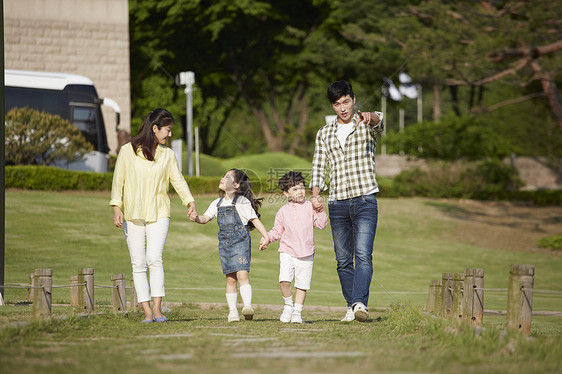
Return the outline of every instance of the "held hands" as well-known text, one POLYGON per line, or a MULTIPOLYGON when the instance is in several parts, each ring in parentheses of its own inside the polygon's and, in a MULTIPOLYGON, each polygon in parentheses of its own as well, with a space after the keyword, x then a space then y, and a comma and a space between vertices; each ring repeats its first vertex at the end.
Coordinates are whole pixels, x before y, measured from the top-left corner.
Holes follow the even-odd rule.
POLYGON ((379 117, 376 113, 372 112, 366 112, 364 113, 360 111, 357 111, 359 118, 358 122, 356 124, 357 127, 360 122, 362 122, 366 125, 376 126, 380 121, 379 117))
POLYGON ((190 204, 189 202, 189 206, 187 215, 188 219, 194 222, 196 222, 198 215, 196 208, 195 202, 191 202, 190 204))
POLYGON ((318 212, 322 212, 324 209, 323 204, 323 200, 322 196, 318 195, 313 195, 310 199, 311 202, 314 210, 315 210, 318 212))
POLYGON ((260 239, 259 248, 261 251, 266 250, 269 244, 269 238, 263 237, 260 239))

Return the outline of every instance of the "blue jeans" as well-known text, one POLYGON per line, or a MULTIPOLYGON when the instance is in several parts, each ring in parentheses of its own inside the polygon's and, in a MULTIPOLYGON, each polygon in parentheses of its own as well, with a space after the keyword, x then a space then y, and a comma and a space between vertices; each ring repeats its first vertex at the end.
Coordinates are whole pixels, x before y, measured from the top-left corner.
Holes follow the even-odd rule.
POLYGON ((370 194, 344 200, 329 201, 329 215, 337 264, 337 270, 342 289, 343 295, 349 307, 358 302, 368 305, 369 291, 373 270, 372 255, 378 217, 378 210, 376 194, 370 194))

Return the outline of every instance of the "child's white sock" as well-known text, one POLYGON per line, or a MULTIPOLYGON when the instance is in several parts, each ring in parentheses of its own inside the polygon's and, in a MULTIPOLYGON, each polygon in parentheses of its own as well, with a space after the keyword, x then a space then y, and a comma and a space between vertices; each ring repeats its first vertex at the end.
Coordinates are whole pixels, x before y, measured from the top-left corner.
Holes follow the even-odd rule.
POLYGON ((284 304, 287 305, 291 306, 292 308, 293 304, 292 296, 288 296, 290 297, 283 297, 284 301, 284 304))
POLYGON ((237 309, 237 299, 238 293, 236 292, 232 293, 226 293, 226 298, 228 306, 230 311, 236 311, 237 309))
POLYGON ((303 304, 299 304, 296 303, 295 302, 294 307, 293 311, 296 312, 300 312, 298 313, 302 312, 303 308, 303 304))
POLYGON ((246 284, 239 287, 241 297, 244 304, 244 306, 251 306, 252 298, 252 288, 250 284, 246 284))

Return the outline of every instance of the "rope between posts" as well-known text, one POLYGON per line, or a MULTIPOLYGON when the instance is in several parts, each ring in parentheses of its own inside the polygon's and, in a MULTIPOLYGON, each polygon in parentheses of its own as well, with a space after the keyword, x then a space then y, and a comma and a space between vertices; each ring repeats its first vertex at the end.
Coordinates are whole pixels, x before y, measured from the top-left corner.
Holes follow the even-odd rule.
POLYGON ((81 284, 65 285, 53 285, 52 288, 68 288, 72 287, 85 286, 86 284, 87 283, 83 283, 81 284))
POLYGON ((96 285, 94 283, 94 287, 101 288, 119 288, 116 286, 112 286, 96 285))
POLYGON ((482 288, 475 287, 474 286, 474 290, 488 291, 493 292, 507 292, 508 290, 507 288, 501 289, 482 288))
MULTIPOLYGON (((551 290, 533 289, 529 289, 534 293, 552 294, 555 295, 562 295, 562 291, 551 290)), ((530 290, 523 288, 522 289, 523 291, 527 290, 528 291, 530 290)))
POLYGON ((16 286, 0 285, 0 288, 20 289, 36 289, 43 288, 43 286, 39 286, 25 285, 16 286))

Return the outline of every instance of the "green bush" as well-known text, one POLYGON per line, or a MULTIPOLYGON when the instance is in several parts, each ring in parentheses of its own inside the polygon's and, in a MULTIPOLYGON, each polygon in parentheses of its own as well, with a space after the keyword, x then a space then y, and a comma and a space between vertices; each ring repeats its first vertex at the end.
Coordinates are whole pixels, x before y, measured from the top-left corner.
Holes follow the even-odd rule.
POLYGON ((492 127, 481 118, 466 116, 459 117, 451 114, 443 117, 439 122, 425 121, 406 127, 403 133, 391 133, 381 140, 388 148, 390 153, 398 153, 402 151, 409 155, 427 159, 452 161, 464 159, 471 160, 477 160, 488 157, 501 159, 513 152, 515 149, 507 139, 495 133, 492 127))
MULTIPOLYGON (((218 193, 219 189, 218 188, 220 181, 221 177, 186 177, 187 182, 192 193, 193 194, 209 194, 218 193)), ((170 190, 173 190, 172 186, 170 190)))
POLYGON ((562 191, 518 191, 523 184, 519 177, 516 169, 497 160, 488 160, 476 163, 460 162, 451 163, 447 162, 430 162, 427 170, 415 168, 404 171, 394 178, 393 182, 381 188, 381 196, 391 197, 396 196, 419 196, 437 198, 462 198, 484 200, 518 200, 531 202, 541 205, 557 205, 562 203, 562 191), (387 194, 388 189, 392 189, 393 193, 387 194))
POLYGON ((562 235, 554 235, 550 236, 541 238, 538 242, 538 246, 542 248, 547 248, 555 250, 562 250, 562 235))
POLYGON ((396 198, 401 196, 397 190, 394 186, 393 179, 391 178, 377 177, 377 181, 379 189, 379 193, 378 194, 379 197, 392 198, 396 198))
POLYGON ((519 191, 512 194, 511 200, 526 202, 531 202, 537 205, 544 206, 562 205, 562 190, 538 190, 534 191, 519 191))
POLYGON ((472 191, 470 197, 474 199, 487 200, 507 200, 524 185, 519 177, 517 169, 511 165, 507 165, 496 159, 479 162, 474 168, 469 168, 462 177, 466 184, 470 186, 472 191))
MULTIPOLYGON (((34 190, 48 190, 52 191, 75 190, 111 190, 113 174, 109 173, 82 172, 62 169, 48 166, 23 166, 6 166, 5 171, 5 184, 6 188, 18 188, 34 190)), ((217 193, 220 179, 219 177, 187 177, 186 179, 193 194, 217 193)), ((173 191, 171 185, 169 190, 173 191)))
POLYGON ((82 172, 68 170, 47 166, 39 166, 23 165, 21 166, 6 166, 5 171, 5 184, 6 188, 19 188, 35 190, 49 190, 53 191, 70 190, 111 190, 112 174, 108 173, 82 172))
POLYGON ((394 178, 393 186, 400 196, 418 196, 438 198, 446 197, 451 198, 470 198, 472 187, 475 182, 468 177, 469 164, 465 163, 435 162, 430 162, 426 171, 419 168, 414 168, 404 171, 394 178))
POLYGON ((52 165, 57 160, 75 161, 87 153, 93 150, 93 146, 89 143, 79 129, 66 120, 57 115, 50 114, 29 108, 13 108, 6 114, 5 125, 5 155, 8 162, 18 165, 31 165, 35 164, 52 165))

